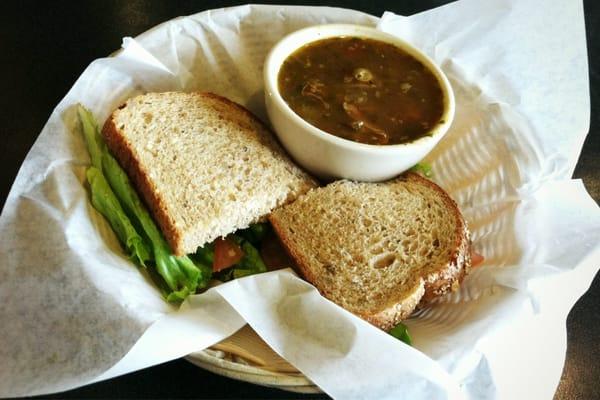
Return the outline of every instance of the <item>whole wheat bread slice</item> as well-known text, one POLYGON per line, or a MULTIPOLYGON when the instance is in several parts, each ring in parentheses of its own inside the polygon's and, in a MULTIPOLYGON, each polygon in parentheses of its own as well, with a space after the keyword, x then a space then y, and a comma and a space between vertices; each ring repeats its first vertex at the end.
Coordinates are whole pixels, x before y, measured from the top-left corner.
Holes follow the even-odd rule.
POLYGON ((396 179, 382 183, 360 183, 348 181, 338 181, 309 192, 292 203, 275 210, 269 218, 288 253, 295 261, 300 273, 326 297, 353 313, 386 331, 410 315, 420 302, 430 300, 456 287, 470 268, 470 236, 465 222, 454 201, 439 187, 430 181, 414 173, 408 173, 396 179))
POLYGON ((102 131, 109 148, 134 182, 175 254, 180 255, 195 252, 198 247, 219 237, 245 227, 265 216, 277 206, 289 202, 315 185, 314 181, 289 160, 266 127, 245 108, 213 93, 193 93, 167 92, 145 94, 131 99, 114 111, 105 124, 102 131))

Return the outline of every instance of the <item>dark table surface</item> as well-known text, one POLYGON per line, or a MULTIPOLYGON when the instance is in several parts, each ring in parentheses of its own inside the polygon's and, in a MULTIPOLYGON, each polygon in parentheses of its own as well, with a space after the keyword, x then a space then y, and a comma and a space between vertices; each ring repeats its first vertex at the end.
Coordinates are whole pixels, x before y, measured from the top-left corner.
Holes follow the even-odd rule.
MULTIPOLYGON (((0 75, 2 82, 0 133, 1 142, 0 199, 2 206, 20 165, 53 109, 89 63, 96 58, 109 54, 120 47, 122 37, 136 35, 159 23, 177 16, 191 14, 205 10, 245 3, 234 1, 160 1, 138 0, 123 1, 106 0, 94 2, 49 2, 17 1, 3 2, 0 6, 0 75)), ((325 398, 325 395, 300 395, 231 380, 200 369, 183 360, 177 360, 114 379, 45 398, 325 398)), ((576 304, 567 320, 568 343, 566 363, 555 399, 600 399, 600 306, 600 281, 597 276, 589 290, 576 304)), ((590 131, 573 177, 582 179, 593 198, 598 202, 600 198, 600 113, 598 92, 600 86, 600 2, 584 0, 586 19, 592 107, 590 131)), ((294 2, 288 4, 327 5, 356 9, 378 16, 387 10, 407 16, 448 2, 441 0, 366 0, 323 2, 314 1, 294 2)))

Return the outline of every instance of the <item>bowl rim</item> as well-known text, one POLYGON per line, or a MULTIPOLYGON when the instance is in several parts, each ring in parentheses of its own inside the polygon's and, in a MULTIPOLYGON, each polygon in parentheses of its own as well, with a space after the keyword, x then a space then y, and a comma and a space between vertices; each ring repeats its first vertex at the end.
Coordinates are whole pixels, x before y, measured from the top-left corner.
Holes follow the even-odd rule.
POLYGON ((266 94, 277 103, 278 108, 285 113, 290 120, 315 136, 332 144, 352 150, 359 150, 363 152, 395 152, 412 149, 427 144, 432 141, 436 143, 446 133, 453 121, 455 112, 455 100, 453 90, 447 77, 440 67, 426 54, 421 50, 402 39, 389 33, 370 26, 354 24, 321 24, 311 26, 289 33, 281 39, 272 47, 265 60, 263 71, 263 77, 266 94), (406 51, 422 63, 434 74, 442 90, 444 97, 444 110, 441 117, 444 121, 437 124, 427 135, 406 143, 381 145, 356 142, 349 139, 342 138, 318 128, 306 121, 295 112, 282 97, 278 87, 278 75, 284 60, 295 51, 308 44, 332 37, 363 37, 382 41, 396 46, 406 51), (296 37, 313 33, 315 37, 301 41, 296 45, 289 45, 296 37), (283 53, 282 57, 276 57, 279 53, 283 53), (290 46, 286 51, 285 46, 290 46))

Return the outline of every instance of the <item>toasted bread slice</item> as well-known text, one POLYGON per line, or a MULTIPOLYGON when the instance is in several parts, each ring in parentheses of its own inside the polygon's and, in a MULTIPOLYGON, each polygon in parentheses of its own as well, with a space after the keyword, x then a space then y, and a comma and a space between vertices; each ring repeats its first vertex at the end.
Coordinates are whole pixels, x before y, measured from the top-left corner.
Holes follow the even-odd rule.
POLYGON ((470 267, 470 236, 465 222, 454 201, 439 187, 432 182, 414 173, 408 173, 398 178, 382 183, 360 183, 348 181, 338 181, 309 192, 292 203, 275 210, 269 218, 287 251, 296 263, 300 273, 326 297, 353 313, 386 331, 410 315, 420 302, 430 300, 456 287, 470 267))
POLYGON ((175 254, 182 255, 195 252, 199 246, 247 226, 265 216, 275 207, 290 201, 314 186, 315 182, 288 159, 268 129, 245 108, 215 94, 168 92, 146 94, 131 99, 114 111, 105 124, 102 131, 109 148, 134 182, 175 254))

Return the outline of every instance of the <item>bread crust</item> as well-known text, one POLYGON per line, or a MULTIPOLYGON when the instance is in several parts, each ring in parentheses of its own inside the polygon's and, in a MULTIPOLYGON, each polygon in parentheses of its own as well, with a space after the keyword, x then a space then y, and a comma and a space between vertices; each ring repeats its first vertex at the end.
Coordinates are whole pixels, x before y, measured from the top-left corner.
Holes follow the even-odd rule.
POLYGON ((401 302, 393 304, 378 313, 372 314, 357 313, 357 315, 372 324, 387 332, 390 330, 400 322, 410 317, 410 316, 419 304, 425 292, 425 287, 422 280, 420 280, 420 284, 412 294, 401 302))
MULTIPOLYGON (((456 226, 455 231, 456 239, 454 248, 450 258, 446 264, 440 266, 427 276, 421 277, 410 295, 397 302, 390 304, 385 308, 377 312, 368 313, 349 310, 361 318, 385 331, 389 331, 401 321, 408 318, 416 308, 428 303, 452 290, 455 290, 468 272, 471 266, 470 245, 470 234, 466 223, 456 203, 444 190, 431 181, 415 173, 409 172, 391 181, 400 180, 415 183, 426 186, 436 191, 455 220, 456 226)), ((294 267, 303 278, 312 283, 318 282, 318 278, 309 266, 309 262, 301 250, 293 246, 293 241, 288 232, 275 215, 271 214, 269 219, 285 250, 295 263, 294 267)), ((332 298, 326 287, 317 287, 321 294, 328 298, 332 298)))

